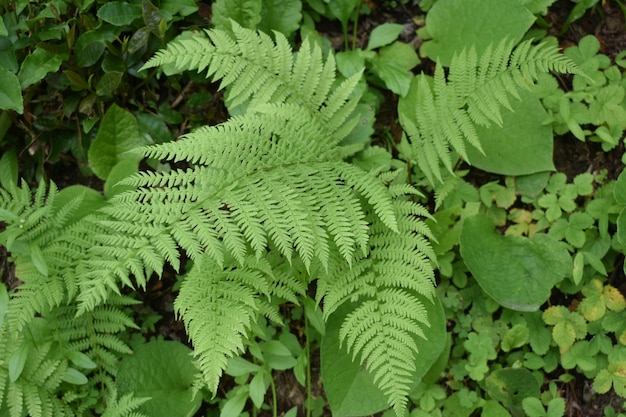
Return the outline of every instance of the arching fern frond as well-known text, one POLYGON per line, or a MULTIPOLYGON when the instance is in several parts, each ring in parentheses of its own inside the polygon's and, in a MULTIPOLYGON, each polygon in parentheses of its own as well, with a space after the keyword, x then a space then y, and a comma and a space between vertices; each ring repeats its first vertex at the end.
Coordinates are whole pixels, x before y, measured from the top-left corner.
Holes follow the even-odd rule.
POLYGON ((216 392, 220 377, 226 366, 227 359, 237 353, 244 353, 244 341, 251 326, 256 320, 258 313, 257 297, 261 294, 269 294, 270 287, 267 278, 259 271, 249 268, 235 266, 225 269, 215 263, 212 258, 197 259, 191 270, 186 274, 174 306, 176 311, 183 319, 188 334, 193 342, 195 355, 198 359, 200 369, 210 390, 216 392))
POLYGON ((165 50, 159 52, 144 65, 143 69, 171 64, 179 71, 196 70, 200 72, 205 71, 208 79, 221 80, 221 88, 227 88, 229 101, 233 106, 249 101, 249 108, 254 109, 263 104, 296 105, 312 118, 317 118, 321 129, 317 131, 321 141, 331 141, 336 145, 351 131, 354 125, 345 121, 352 113, 359 99, 350 96, 361 76, 359 72, 335 87, 335 63, 332 53, 324 59, 320 46, 308 41, 303 42, 299 51, 294 54, 283 33, 275 32, 275 42, 267 34, 246 29, 232 21, 232 34, 218 29, 208 30, 203 34, 197 34, 171 42, 165 50))
POLYGON ((476 132, 475 125, 487 126, 502 123, 501 108, 511 109, 510 96, 519 100, 519 89, 530 87, 540 73, 551 71, 571 73, 577 73, 575 65, 556 48, 544 43, 533 46, 531 41, 525 41, 516 47, 512 41, 504 39, 497 46, 488 48, 479 58, 474 49, 464 50, 453 57, 447 78, 442 66, 438 65, 432 80, 424 75, 418 76, 414 115, 401 114, 400 120, 409 138, 417 164, 432 184, 442 181, 441 166, 452 173, 453 167, 451 152, 457 152, 462 158, 467 159, 466 144, 482 150, 480 140, 476 132))
POLYGON ((430 232, 420 218, 429 215, 424 208, 402 196, 404 187, 397 187, 398 196, 393 202, 400 233, 394 233, 375 216, 367 216, 371 224, 367 256, 359 256, 351 268, 340 262, 333 262, 334 268, 319 278, 317 300, 323 302, 325 318, 332 314, 345 302, 355 302, 357 306, 346 318, 340 330, 340 339, 351 354, 372 374, 377 385, 388 397, 389 404, 401 415, 407 403, 407 396, 413 382, 411 374, 415 369, 415 357, 419 349, 416 339, 423 336, 423 328, 430 324, 422 301, 434 297, 434 277, 432 267, 434 256, 429 243, 430 232))

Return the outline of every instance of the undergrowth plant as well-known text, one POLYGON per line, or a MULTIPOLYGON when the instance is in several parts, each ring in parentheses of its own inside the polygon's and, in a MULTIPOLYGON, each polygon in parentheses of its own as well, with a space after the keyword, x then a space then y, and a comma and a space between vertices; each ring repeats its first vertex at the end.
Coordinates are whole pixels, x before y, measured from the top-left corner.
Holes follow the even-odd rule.
MULTIPOLYGON (((435 240, 427 221, 432 215, 418 201, 422 196, 410 179, 414 172, 407 162, 416 162, 418 173, 435 187, 468 145, 482 147, 474 126, 501 122, 500 114, 542 71, 576 71, 573 64, 548 45, 504 40, 482 56, 470 49, 458 53, 447 72, 439 65, 433 79, 420 75, 411 113, 401 115, 408 136, 398 161, 385 150, 346 140, 359 121, 361 71, 347 78, 338 78, 333 53, 323 54, 320 45, 305 39, 296 54, 282 33, 270 35, 244 28, 231 21, 231 30, 215 29, 174 40, 142 68, 167 67, 169 72, 198 71, 212 81, 220 81, 229 105, 243 110, 217 126, 201 127, 173 142, 130 149, 131 157, 167 161, 177 169, 134 173, 121 181, 126 191, 99 198, 84 187, 60 191, 43 183, 33 192, 12 174, 0 196, 0 220, 5 224, 0 241, 11 254, 19 282, 0 294, 0 409, 11 415, 125 415, 140 407, 145 398, 120 394, 115 379, 121 357, 130 350, 118 335, 134 324, 123 306, 131 302, 123 293, 124 287, 144 287, 152 274, 161 275, 167 263, 183 275, 174 307, 193 344, 198 376, 197 385, 215 394, 229 359, 245 352, 258 321, 283 322, 279 303, 311 304, 306 292, 314 290, 315 303, 325 321, 333 324, 338 344, 328 357, 343 355, 360 365, 397 415, 404 415, 412 392, 445 347, 445 322, 434 285, 435 240), (440 345, 428 361, 422 358, 432 345, 440 345)), ((465 328, 468 341, 455 355, 470 359, 459 375, 488 383, 493 400, 481 406, 500 411, 501 403, 521 410, 521 402, 499 391, 498 378, 516 379, 510 368, 486 378, 486 363, 493 359, 494 338, 465 328)), ((473 226, 498 246, 487 217, 475 217, 473 226)), ((523 331, 518 329, 501 343, 508 352, 523 346, 523 331)), ((478 408, 468 389, 453 400, 478 408)), ((546 236, 527 245, 548 245, 546 236)), ((255 370, 263 384, 267 371, 255 370)))

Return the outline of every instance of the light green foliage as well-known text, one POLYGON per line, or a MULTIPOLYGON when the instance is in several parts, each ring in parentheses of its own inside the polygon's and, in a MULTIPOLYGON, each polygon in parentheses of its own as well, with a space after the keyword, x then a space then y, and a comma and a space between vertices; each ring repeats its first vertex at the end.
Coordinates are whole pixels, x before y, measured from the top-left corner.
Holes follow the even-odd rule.
POLYGON ((470 354, 465 367, 469 374, 470 378, 479 381, 483 380, 489 369, 487 362, 496 358, 496 352, 491 338, 483 332, 478 334, 473 332, 468 335, 468 339, 462 344, 470 354))
POLYGON ((580 68, 581 73, 574 76, 573 83, 573 91, 565 92, 556 86, 555 81, 551 76, 545 76, 540 78, 537 92, 551 116, 548 120, 552 122, 555 132, 559 134, 569 131, 580 140, 589 140, 601 143, 604 150, 610 150, 617 146, 626 128, 626 94, 623 84, 623 76, 617 66, 611 64, 610 59, 605 55, 600 53, 600 43, 594 35, 588 35, 579 41, 578 45, 567 48, 564 53, 568 57, 580 68))
POLYGON ((523 408, 528 417, 563 417, 565 413, 565 401, 561 398, 553 398, 547 405, 546 409, 538 398, 528 397, 522 401, 523 408))
POLYGON ((543 314, 544 321, 549 325, 554 326, 552 332, 554 340, 563 352, 572 346, 576 340, 583 339, 587 334, 587 324, 583 317, 578 313, 569 311, 565 306, 552 306, 545 310, 543 314))
POLYGON ((584 317, 589 321, 595 321, 603 318, 607 310, 619 312, 626 308, 626 302, 623 295, 614 287, 610 285, 604 286, 601 281, 594 279, 587 286, 582 289, 582 292, 585 297, 579 306, 584 317))
POLYGON ((340 335, 349 352, 368 368, 398 414, 405 407, 410 375, 420 345, 408 342, 410 337, 422 335, 429 322, 423 303, 433 296, 432 252, 427 240, 431 233, 418 217, 429 216, 425 209, 405 197, 416 192, 412 187, 394 182, 398 172, 370 173, 341 160, 355 150, 339 146, 356 122, 352 115, 358 100, 351 97, 360 73, 336 85, 333 55, 323 59, 320 49, 306 41, 295 56, 283 35, 276 33, 276 43, 263 33, 247 30, 232 22, 233 35, 219 30, 174 42, 146 65, 174 64, 180 70, 203 70, 209 78, 221 79, 232 104, 247 102, 247 112, 218 126, 201 128, 185 136, 182 140, 144 149, 144 153, 151 158, 190 162, 190 169, 161 173, 141 173, 125 182, 139 189, 115 196, 106 212, 114 218, 92 264, 89 279, 81 281, 80 311, 88 311, 109 299, 109 286, 119 281, 128 284, 130 272, 141 286, 145 284, 147 270, 160 273, 166 261, 179 268, 178 246, 184 249, 195 265, 185 276, 175 307, 183 319, 192 340, 205 381, 214 393, 228 357, 243 351, 247 334, 260 314, 279 321, 275 308, 263 300, 277 295, 295 302, 308 286, 308 271, 318 271, 318 301, 324 300, 326 318, 349 299, 358 302, 354 312, 346 317, 340 335), (288 263, 302 262, 301 279, 289 272, 288 263))
POLYGON ((502 108, 511 109, 510 98, 520 99, 519 90, 530 87, 529 82, 536 80, 540 73, 552 70, 560 72, 575 72, 575 66, 555 49, 547 44, 532 45, 528 40, 515 47, 514 41, 504 39, 495 46, 491 45, 479 55, 474 48, 465 49, 453 56, 447 77, 442 66, 438 64, 433 80, 424 75, 418 76, 415 94, 408 105, 399 108, 400 122, 406 131, 411 145, 410 158, 414 160, 432 185, 443 181, 441 165, 452 173, 456 153, 464 159, 468 159, 466 149, 469 145, 481 150, 481 142, 474 125, 490 126, 503 124, 502 108))
POLYGON ((626 361, 618 361, 616 362, 611 362, 606 369, 601 370, 596 377, 594 381, 594 388, 596 392, 605 393, 609 391, 612 387, 616 393, 623 397, 626 397, 626 361))

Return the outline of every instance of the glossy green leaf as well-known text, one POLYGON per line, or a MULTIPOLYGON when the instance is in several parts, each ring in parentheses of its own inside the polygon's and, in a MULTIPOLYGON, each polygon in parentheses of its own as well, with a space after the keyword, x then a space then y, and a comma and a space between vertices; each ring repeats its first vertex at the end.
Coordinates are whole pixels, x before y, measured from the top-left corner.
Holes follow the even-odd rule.
POLYGON ((495 174, 516 176, 533 174, 545 171, 555 171, 553 160, 553 135, 551 127, 541 123, 548 116, 541 103, 531 92, 521 89, 520 94, 521 100, 511 99, 512 111, 502 108, 503 125, 499 126, 494 124, 489 127, 476 125, 476 131, 485 154, 468 144, 467 151, 470 164, 482 170, 495 174))
POLYGON ((125 357, 120 364, 117 376, 117 385, 121 395, 132 393, 137 397, 151 397, 151 399, 142 405, 138 411, 148 416, 155 417, 185 417, 194 415, 202 403, 202 396, 194 395, 193 384, 196 377, 197 370, 192 361, 191 350, 180 342, 158 340, 142 344, 136 347, 132 356, 125 357))
POLYGON ((30 257, 36 269, 44 276, 48 276, 48 268, 46 260, 40 247, 34 242, 30 242, 29 245, 30 257))
POLYGON ((81 372, 75 369, 70 367, 71 368, 67 368, 62 378, 62 380, 70 384, 75 385, 84 385, 88 383, 88 378, 81 372))
POLYGON ((248 387, 244 387, 240 386, 235 390, 230 391, 231 396, 224 401, 223 406, 220 413, 220 417, 240 417, 242 413, 248 398, 248 387))
POLYGON ((120 161, 125 159, 140 160, 139 156, 124 154, 128 151, 144 144, 140 137, 137 122, 134 116, 129 112, 114 104, 107 111, 101 122, 97 135, 88 152, 88 161, 95 174, 102 179, 106 179, 114 166, 120 161))
POLYGON ((417 66, 421 62, 414 48, 409 44, 399 41, 397 41, 383 47, 378 50, 378 59, 383 60, 398 62, 404 69, 411 70, 417 66))
POLYGON ((480 214, 465 218, 460 239, 460 249, 463 260, 483 290, 504 307, 521 311, 535 311, 549 298, 553 286, 572 272, 572 262, 568 251, 557 241, 545 234, 537 234, 530 238, 500 235, 495 229, 493 221, 487 215, 480 214))
POLYGON ((113 1, 111 2, 107 2, 98 9, 97 16, 104 21, 115 26, 125 26, 131 24, 136 19, 141 17, 141 9, 135 5, 120 1, 113 1))
POLYGON ((484 50, 491 44, 496 43, 501 39, 506 38, 520 41, 535 19, 533 15, 517 0, 438 0, 430 10, 426 17, 426 28, 432 39, 425 41, 421 48, 421 52, 433 60, 438 60, 444 65, 448 66, 454 54, 464 49, 475 47, 478 55, 481 56, 484 50))
POLYGON ((341 23, 344 28, 346 28, 349 21, 356 9, 360 4, 362 0, 336 0, 330 1, 327 5, 331 12, 341 23))
POLYGON ((0 19, 0 36, 6 36, 8 35, 8 31, 5 24, 3 19, 0 19))
POLYGON ((403 25, 394 23, 383 23, 383 24, 376 26, 372 31, 369 36, 368 44, 366 50, 372 50, 390 44, 396 40, 403 29, 403 25))
POLYGON ((265 395, 267 388, 265 382, 264 383, 265 376, 264 372, 256 373, 250 382, 249 387, 249 395, 256 408, 260 409, 263 404, 265 395))
POLYGON ((393 92, 403 97, 407 95, 413 78, 412 73, 400 64, 394 61, 377 59, 372 62, 372 70, 380 79, 384 81, 386 87, 393 92))
POLYGON ((0 64, 0 79, 3 79, 0 83, 0 110, 4 109, 9 110, 14 110, 20 114, 22 114, 24 109, 23 104, 23 99, 21 91, 20 82, 17 76, 0 64))
POLYGON ((112 95, 118 88, 121 82, 124 73, 117 71, 112 71, 104 74, 98 83, 96 87, 96 94, 99 96, 105 96, 112 95))
POLYGON ((9 361, 8 368, 9 380, 14 383, 21 375, 23 371, 30 348, 30 343, 24 343, 14 352, 9 361))
POLYGON ((138 172, 138 161, 131 159, 126 159, 118 162, 112 169, 107 177, 104 188, 104 193, 106 198, 109 199, 116 195, 134 188, 134 187, 119 182, 138 172))
MULTIPOLYGON (((322 374, 329 403, 335 417, 350 416, 363 416, 373 414, 388 407, 388 398, 377 388, 372 376, 364 371, 359 364, 354 362, 351 355, 347 352, 345 346, 341 347, 339 336, 339 332, 344 319, 354 308, 354 304, 345 303, 328 318, 326 325, 326 333, 322 339, 321 348, 322 374)), ((431 326, 423 329, 427 340, 416 338, 419 349, 416 362, 417 368, 411 378, 416 386, 437 360, 440 354, 444 350, 446 342, 445 319, 442 308, 438 300, 432 303, 424 299, 424 303, 431 326)))
POLYGON ((67 55, 59 54, 54 54, 40 48, 36 48, 33 52, 26 57, 22 63, 18 76, 21 88, 24 89, 33 84, 41 80, 49 73, 58 71, 63 60, 67 58, 67 55))
POLYGON ((18 168, 17 155, 15 150, 16 149, 12 148, 5 151, 0 159, 0 184, 3 188, 8 189, 14 186, 18 186, 18 168))
POLYGON ((160 11, 150 0, 142 0, 142 14, 145 25, 147 26, 154 35, 162 39, 163 39, 166 27, 163 26, 164 21, 160 11))
POLYGON ((77 351, 69 352, 67 356, 74 365, 80 368, 87 369, 94 369, 98 366, 90 357, 85 354, 81 352, 77 351))
POLYGON ((194 13, 198 10, 198 2, 195 0, 162 0, 161 3, 161 10, 173 16, 175 15, 179 15, 184 17, 194 13))
POLYGON ((115 35, 111 32, 103 30, 99 31, 93 30, 82 33, 78 38, 74 47, 74 56, 76 60, 76 64, 80 67, 88 67, 96 63, 100 58, 104 52, 106 46, 106 42, 110 42, 115 39, 115 35))

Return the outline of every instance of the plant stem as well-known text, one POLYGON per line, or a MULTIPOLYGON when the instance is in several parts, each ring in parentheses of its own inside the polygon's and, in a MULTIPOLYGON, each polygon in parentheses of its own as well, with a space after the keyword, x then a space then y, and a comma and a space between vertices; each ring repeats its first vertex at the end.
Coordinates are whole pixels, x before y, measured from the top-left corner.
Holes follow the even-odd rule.
POLYGON ((270 372, 270 384, 272 392, 273 406, 273 417, 277 417, 277 396, 276 387, 273 376, 270 372))
POLYGON ((310 352, 309 333, 309 329, 308 320, 305 312, 304 316, 305 346, 306 370, 306 382, 307 390, 306 413, 306 417, 311 417, 311 402, 312 398, 311 377, 311 369, 310 352))
POLYGON ((2 143, 5 135, 9 129, 12 123, 12 121, 8 113, 8 111, 4 111, 0 112, 0 143, 2 143))

